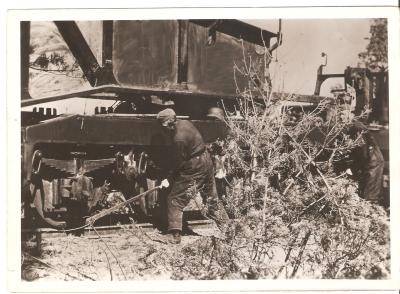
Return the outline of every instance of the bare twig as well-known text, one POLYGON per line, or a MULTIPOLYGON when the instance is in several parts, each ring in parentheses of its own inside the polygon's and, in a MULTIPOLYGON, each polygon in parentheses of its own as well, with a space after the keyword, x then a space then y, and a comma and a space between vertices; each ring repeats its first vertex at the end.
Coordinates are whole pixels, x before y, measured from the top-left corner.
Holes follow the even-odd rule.
POLYGON ((288 251, 285 257, 284 264, 283 263, 276 274, 275 273, 274 279, 277 279, 287 264, 289 260, 291 254, 294 247, 299 233, 297 232, 292 238, 289 243, 289 246, 288 251))
POLYGON ((92 229, 95 231, 99 238, 105 245, 110 252, 113 256, 117 263, 125 279, 126 281, 127 279, 127 278, 118 259, 108 245, 103 238, 102 239, 100 235, 97 231, 93 225, 91 225, 92 229))
POLYGON ((265 228, 266 214, 266 205, 268 189, 268 180, 267 178, 265 185, 264 191, 263 208, 262 221, 262 225, 263 229, 265 228))
POLYGON ((300 251, 296 259, 296 262, 291 275, 290 278, 293 278, 296 274, 301 263, 303 254, 306 246, 308 242, 309 238, 311 234, 311 230, 308 230, 303 239, 301 244, 300 251))
POLYGON ((325 177, 319 169, 312 158, 309 155, 303 148, 293 137, 287 130, 285 127, 284 129, 286 133, 291 139, 301 152, 306 156, 310 163, 314 166, 318 173, 320 175, 329 191, 333 190, 332 189, 325 177))
POLYGON ((111 265, 107 252, 103 249, 105 248, 100 247, 104 253, 106 257, 107 261, 107 265, 110 273, 110 280, 113 281, 113 274, 111 265))

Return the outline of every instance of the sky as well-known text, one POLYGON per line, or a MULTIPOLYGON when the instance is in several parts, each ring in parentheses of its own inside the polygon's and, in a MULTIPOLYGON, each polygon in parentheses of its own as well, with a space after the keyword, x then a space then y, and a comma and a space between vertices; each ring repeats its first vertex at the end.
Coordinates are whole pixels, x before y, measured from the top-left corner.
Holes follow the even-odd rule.
MULTIPOLYGON (((271 64, 271 74, 276 88, 288 92, 302 94, 313 94, 315 86, 317 69, 324 60, 321 56, 322 51, 326 53, 328 57, 328 64, 324 69, 324 73, 343 73, 347 66, 357 66, 358 58, 358 53, 364 51, 368 43, 365 39, 369 36, 370 20, 366 19, 295 19, 285 20, 282 20, 282 28, 283 38, 282 45, 274 52, 273 57, 277 56, 271 64)), ((274 32, 278 32, 278 20, 243 20, 249 23, 274 32)), ((343 84, 342 79, 326 80, 321 89, 321 95, 330 95, 330 87, 335 84, 340 82, 343 84)))

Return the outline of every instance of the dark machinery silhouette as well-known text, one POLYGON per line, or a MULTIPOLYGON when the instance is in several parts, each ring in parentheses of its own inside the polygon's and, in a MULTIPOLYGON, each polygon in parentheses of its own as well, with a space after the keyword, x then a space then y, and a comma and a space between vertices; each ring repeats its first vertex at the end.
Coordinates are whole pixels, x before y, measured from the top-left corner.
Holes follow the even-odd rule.
MULTIPOLYGON (((232 70, 233 62, 242 58, 243 47, 250 54, 257 56, 256 45, 274 49, 281 43, 281 32, 273 33, 237 20, 168 20, 112 21, 101 21, 101 60, 97 60, 90 43, 90 38, 86 38, 75 21, 53 21, 58 31, 81 68, 85 78, 92 87, 88 90, 40 98, 32 99, 29 90, 30 22, 21 22, 21 46, 22 190, 24 224, 58 227, 79 225, 83 216, 95 211, 108 199, 128 199, 155 186, 162 175, 158 173, 170 164, 166 157, 169 141, 163 135, 155 118, 158 111, 166 107, 173 107, 179 118, 192 120, 208 143, 225 136, 227 131, 224 122, 206 115, 211 108, 222 108, 222 100, 227 111, 233 111, 237 102, 232 70), (51 102, 66 101, 71 98, 92 99, 115 102, 112 106, 106 107, 100 104, 94 108, 94 114, 62 113, 48 106, 51 102), (270 44, 275 37, 277 44, 270 44)), ((158 196, 156 191, 120 213, 151 219, 157 206, 158 196)), ((238 83, 246 82, 239 79, 238 83)))

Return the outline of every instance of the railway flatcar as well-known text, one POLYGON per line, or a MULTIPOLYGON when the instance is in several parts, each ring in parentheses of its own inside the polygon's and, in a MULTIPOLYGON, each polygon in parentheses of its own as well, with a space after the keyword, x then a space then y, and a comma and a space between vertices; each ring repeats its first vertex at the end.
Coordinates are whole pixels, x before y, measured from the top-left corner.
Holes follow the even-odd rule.
MULTIPOLYGON (((21 175, 23 224, 27 226, 73 227, 81 221, 76 219, 99 210, 106 201, 128 199, 157 185, 163 171, 171 164, 165 155, 169 147, 168 138, 164 137, 156 120, 156 113, 167 107, 173 108, 180 119, 189 119, 194 123, 208 143, 224 138, 227 132, 225 123, 208 114, 216 109, 234 113, 237 106, 236 87, 247 83, 243 77, 234 80, 233 65, 243 59, 243 54, 256 58, 263 54, 261 48, 277 47, 281 40, 281 32, 274 33, 237 20, 130 20, 112 21, 106 20, 97 22, 56 21, 47 23, 21 22, 21 129, 22 133, 21 152, 21 175), (55 50, 50 57, 43 53, 32 60, 32 49, 37 41, 33 29, 36 25, 41 27, 40 33, 50 29, 49 42, 59 37, 81 71, 86 88, 82 90, 66 91, 60 94, 43 94, 32 98, 32 92, 50 88, 50 83, 30 84, 34 69, 58 73, 58 69, 65 62, 55 50), (49 60, 59 67, 48 69, 49 60)), ((152 218, 162 195, 155 191, 123 210, 121 214, 152 218)), ((69 86, 60 82, 65 89, 69 86)))

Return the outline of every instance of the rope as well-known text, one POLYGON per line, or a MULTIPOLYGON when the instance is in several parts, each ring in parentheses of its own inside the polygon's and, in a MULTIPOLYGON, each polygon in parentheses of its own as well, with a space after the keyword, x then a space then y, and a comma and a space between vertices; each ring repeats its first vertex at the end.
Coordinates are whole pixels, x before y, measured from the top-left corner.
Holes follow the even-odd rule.
POLYGON ((86 220, 86 224, 79 227, 68 229, 59 229, 59 231, 68 232, 70 232, 80 230, 85 228, 89 226, 93 226, 94 223, 99 219, 109 214, 114 211, 123 207, 126 205, 128 205, 133 202, 146 195, 161 188, 161 186, 157 186, 153 188, 146 191, 127 200, 112 207, 97 214, 92 216, 86 220))
POLYGON ((89 222, 88 224, 86 224, 82 226, 70 229, 62 229, 59 231, 68 232, 69 232, 83 229, 89 226, 90 226, 89 222))
POLYGON ((116 205, 93 216, 92 216, 85 221, 89 224, 93 223, 99 219, 109 214, 114 211, 123 207, 126 205, 131 203, 150 193, 159 189, 161 189, 161 186, 157 186, 153 188, 146 191, 123 202, 116 205))

